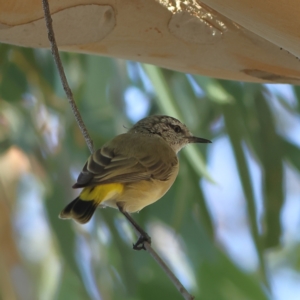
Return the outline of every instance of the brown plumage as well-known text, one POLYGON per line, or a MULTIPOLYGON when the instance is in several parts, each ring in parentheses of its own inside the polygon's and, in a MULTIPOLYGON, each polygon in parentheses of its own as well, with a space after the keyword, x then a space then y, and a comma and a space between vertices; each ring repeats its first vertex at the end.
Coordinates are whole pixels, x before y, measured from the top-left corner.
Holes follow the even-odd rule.
POLYGON ((204 139, 193 137, 185 125, 176 119, 166 116, 151 116, 140 121, 127 133, 119 135, 114 138, 90 156, 76 182, 73 186, 75 188, 84 188, 80 195, 63 210, 60 215, 61 218, 73 218, 81 223, 85 223, 90 219, 98 205, 103 205, 117 208, 117 204, 122 207, 124 211, 130 213, 138 211, 161 198, 166 193, 173 183, 178 173, 179 163, 178 164, 177 152, 188 143, 199 142, 206 143, 210 141, 204 139))

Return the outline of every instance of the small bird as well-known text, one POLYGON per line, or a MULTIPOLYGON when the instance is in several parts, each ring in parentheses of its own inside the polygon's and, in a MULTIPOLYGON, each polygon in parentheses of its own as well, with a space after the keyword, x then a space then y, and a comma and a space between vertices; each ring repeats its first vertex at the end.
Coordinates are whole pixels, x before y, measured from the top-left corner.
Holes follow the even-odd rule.
POLYGON ((153 115, 145 118, 136 123, 128 132, 117 136, 108 142, 90 156, 72 188, 83 188, 79 196, 65 207, 58 217, 62 219, 73 219, 82 224, 86 223, 90 220, 98 205, 118 208, 141 234, 140 240, 134 245, 134 249, 140 249, 139 244, 146 240, 150 242, 150 237, 136 224, 129 214, 139 211, 158 200, 169 190, 178 174, 179 165, 177 154, 183 147, 190 143, 212 143, 209 140, 193 136, 185 125, 173 117, 162 115, 153 115))

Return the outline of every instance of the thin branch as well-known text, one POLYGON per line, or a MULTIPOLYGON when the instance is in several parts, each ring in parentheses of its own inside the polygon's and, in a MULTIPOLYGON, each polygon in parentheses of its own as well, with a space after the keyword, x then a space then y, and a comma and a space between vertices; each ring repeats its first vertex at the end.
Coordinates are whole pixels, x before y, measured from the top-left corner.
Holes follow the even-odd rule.
MULTIPOLYGON (((146 250, 152 257, 163 270, 172 282, 173 284, 176 288, 182 295, 185 300, 193 300, 194 298, 185 288, 179 280, 167 265, 164 261, 151 246, 151 244, 146 241, 144 243, 144 248, 145 246, 146 250)), ((137 229, 133 227, 136 232, 136 233, 139 237, 140 234, 137 229)))
MULTIPOLYGON (((93 143, 82 119, 80 113, 74 100, 72 92, 68 84, 60 58, 58 50, 52 25, 52 20, 49 7, 48 0, 42 0, 44 15, 48 32, 48 38, 50 42, 52 54, 60 75, 61 81, 76 120, 78 124, 85 139, 87 146, 92 154, 94 150, 93 147, 93 143)), ((176 288, 182 295, 185 300, 193 300, 194 297, 188 293, 188 292, 170 269, 158 254, 156 253, 148 242, 144 242, 144 245, 147 251, 158 264, 170 279, 176 288)))
POLYGON ((49 6, 48 0, 42 0, 43 7, 45 20, 48 33, 48 38, 50 42, 51 46, 51 51, 58 70, 63 87, 66 94, 75 118, 80 129, 85 139, 87 145, 91 153, 95 152, 94 151, 93 146, 93 142, 86 128, 76 104, 74 100, 73 95, 68 83, 64 70, 59 54, 55 38, 49 6))

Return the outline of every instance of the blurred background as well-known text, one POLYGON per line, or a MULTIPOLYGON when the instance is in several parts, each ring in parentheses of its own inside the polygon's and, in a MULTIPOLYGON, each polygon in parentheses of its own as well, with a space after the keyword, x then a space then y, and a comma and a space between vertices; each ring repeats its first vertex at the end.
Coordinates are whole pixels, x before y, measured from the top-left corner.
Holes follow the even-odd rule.
MULTIPOLYGON (((296 86, 242 83, 184 74, 134 62, 79 54, 61 53, 66 73, 82 116, 97 148, 117 134, 123 133, 141 118, 151 114, 166 114, 178 118, 187 125, 194 134, 212 140, 210 145, 189 146, 180 153, 180 172, 174 185, 162 199, 133 216, 152 237, 152 246, 166 261, 188 290, 198 299, 208 300, 263 299, 289 300, 300 299, 300 133, 300 88, 296 86)), ((116 209, 99 209, 90 223, 83 226, 71 221, 63 221, 57 218, 61 209, 78 195, 79 191, 71 188, 90 153, 72 114, 49 50, 34 50, 0 44, 0 296, 1 300, 28 299, 125 299, 183 299, 163 272, 145 251, 132 251, 132 244, 137 238, 124 218, 116 209)))

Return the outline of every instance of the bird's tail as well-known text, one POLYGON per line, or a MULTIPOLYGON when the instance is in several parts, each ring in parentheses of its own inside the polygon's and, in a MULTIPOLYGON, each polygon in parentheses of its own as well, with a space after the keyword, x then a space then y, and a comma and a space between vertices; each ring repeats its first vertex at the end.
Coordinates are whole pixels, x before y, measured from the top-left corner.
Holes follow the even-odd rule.
POLYGON ((87 187, 83 189, 78 197, 66 206, 59 216, 62 219, 69 219, 71 218, 82 224, 86 223, 90 220, 96 209, 101 203, 111 199, 122 193, 124 185, 120 183, 112 183, 108 184, 104 184, 95 186, 87 187))
POLYGON ((59 215, 59 218, 64 219, 71 219, 71 218, 82 224, 84 224, 88 222, 91 218, 95 211, 99 203, 95 202, 97 201, 89 200, 90 201, 80 199, 80 196, 79 196, 65 207, 61 212, 59 215))

